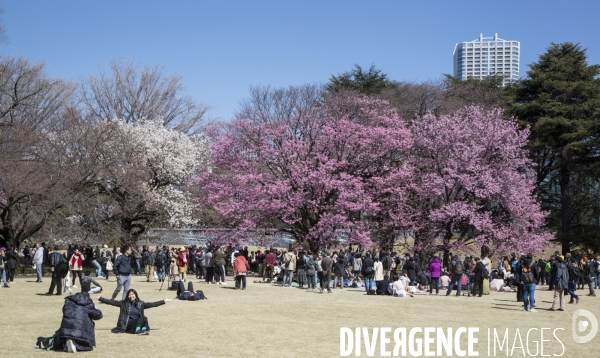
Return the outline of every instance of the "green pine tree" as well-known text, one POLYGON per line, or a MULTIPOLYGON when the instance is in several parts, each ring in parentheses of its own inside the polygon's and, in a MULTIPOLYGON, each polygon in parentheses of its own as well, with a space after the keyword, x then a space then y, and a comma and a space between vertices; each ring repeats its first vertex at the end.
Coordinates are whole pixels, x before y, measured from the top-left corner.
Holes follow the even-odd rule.
POLYGON ((380 70, 376 69, 372 64, 368 71, 364 71, 357 63, 354 69, 336 76, 332 75, 329 82, 326 86, 328 91, 333 92, 343 89, 360 92, 367 95, 380 93, 384 89, 390 87, 392 84, 387 77, 387 75, 380 70))
MULTIPOLYGON (((576 227, 571 227, 577 222, 574 207, 582 203, 575 202, 574 194, 582 189, 577 186, 589 172, 588 168, 598 165, 600 158, 599 148, 600 136, 600 66, 587 64, 586 50, 575 44, 567 42, 559 44, 552 43, 547 52, 540 56, 539 61, 530 65, 528 76, 513 87, 513 101, 508 106, 508 113, 516 115, 523 125, 531 126, 531 134, 529 143, 532 157, 537 166, 538 193, 546 208, 552 210, 552 219, 564 252, 570 251, 572 245, 580 246, 576 227)), ((595 231, 600 228, 596 224, 595 231)))

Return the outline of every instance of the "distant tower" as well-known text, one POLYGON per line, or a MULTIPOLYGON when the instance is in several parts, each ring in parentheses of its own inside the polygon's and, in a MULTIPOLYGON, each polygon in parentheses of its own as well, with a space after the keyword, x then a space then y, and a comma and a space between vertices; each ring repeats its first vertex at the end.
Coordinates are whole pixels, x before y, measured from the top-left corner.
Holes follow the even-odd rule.
POLYGON ((494 37, 484 37, 481 33, 479 38, 469 42, 464 42, 456 44, 454 51, 454 77, 464 81, 468 78, 483 79, 492 75, 499 75, 504 76, 503 85, 518 80, 519 76, 520 42, 516 41, 499 39, 497 32, 494 37))

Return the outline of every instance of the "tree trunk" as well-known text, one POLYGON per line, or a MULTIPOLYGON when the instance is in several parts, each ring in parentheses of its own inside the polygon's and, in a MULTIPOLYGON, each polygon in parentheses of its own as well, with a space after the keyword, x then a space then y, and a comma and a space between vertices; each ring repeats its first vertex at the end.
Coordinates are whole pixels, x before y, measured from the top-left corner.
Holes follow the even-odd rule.
POLYGON ((570 206, 571 202, 570 191, 570 173, 567 167, 563 166, 560 170, 560 179, 561 201, 561 234, 562 254, 564 255, 570 251, 570 222, 571 210, 570 206))

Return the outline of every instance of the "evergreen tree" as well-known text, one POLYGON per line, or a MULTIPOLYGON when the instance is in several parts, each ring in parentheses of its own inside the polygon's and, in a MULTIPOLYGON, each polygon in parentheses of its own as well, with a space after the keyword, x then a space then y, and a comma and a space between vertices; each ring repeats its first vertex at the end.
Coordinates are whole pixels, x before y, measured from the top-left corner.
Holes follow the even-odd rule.
POLYGON ((329 82, 326 87, 328 91, 332 92, 344 89, 358 92, 367 95, 380 93, 384 89, 390 87, 392 84, 387 77, 387 75, 380 70, 376 69, 373 64, 366 73, 357 63, 354 69, 336 76, 332 75, 329 82))
POLYGON ((586 50, 575 44, 567 42, 559 44, 552 43, 547 52, 540 56, 539 61, 530 65, 528 76, 513 87, 513 101, 508 107, 508 112, 517 116, 522 124, 531 126, 529 145, 532 158, 537 164, 538 193, 545 204, 545 208, 553 211, 555 227, 564 252, 569 252, 571 245, 581 245, 577 232, 574 205, 574 195, 580 188, 575 187, 589 171, 584 169, 597 165, 600 160, 598 153, 598 146, 600 139, 600 66, 587 64, 586 50))

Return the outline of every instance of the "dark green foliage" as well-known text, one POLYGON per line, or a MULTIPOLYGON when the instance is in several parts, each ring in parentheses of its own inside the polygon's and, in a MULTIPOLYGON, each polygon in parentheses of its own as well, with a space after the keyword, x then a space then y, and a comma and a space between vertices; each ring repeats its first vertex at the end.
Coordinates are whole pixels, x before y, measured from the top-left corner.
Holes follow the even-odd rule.
POLYGON ((589 168, 596 168, 600 163, 600 158, 598 150, 600 142, 600 66, 587 64, 586 51, 576 44, 568 43, 552 44, 536 63, 531 64, 528 77, 512 87, 512 102, 507 107, 509 114, 516 115, 523 125, 531 126, 531 134, 529 144, 532 157, 537 166, 538 193, 546 209, 553 211, 549 222, 558 233, 558 238, 565 252, 569 250, 571 245, 597 248, 600 231, 598 213, 598 171, 589 168))
POLYGON ((336 76, 332 75, 329 82, 326 86, 327 91, 334 92, 343 89, 354 91, 368 95, 380 93, 383 89, 390 87, 391 83, 388 79, 386 74, 382 73, 382 71, 377 69, 372 65, 366 73, 357 63, 354 69, 336 76))

